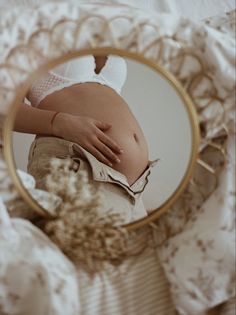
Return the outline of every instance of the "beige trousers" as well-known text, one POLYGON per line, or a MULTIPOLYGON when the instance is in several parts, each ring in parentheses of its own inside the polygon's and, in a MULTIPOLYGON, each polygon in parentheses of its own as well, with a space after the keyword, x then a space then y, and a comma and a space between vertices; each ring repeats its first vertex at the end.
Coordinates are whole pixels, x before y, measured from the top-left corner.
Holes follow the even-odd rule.
POLYGON ((149 161, 147 168, 134 184, 130 186, 127 180, 126 176, 103 163, 97 160, 94 156, 77 144, 66 140, 54 137, 44 137, 36 139, 32 144, 29 153, 28 172, 33 175, 36 181, 37 188, 45 189, 46 176, 50 171, 50 160, 53 158, 70 158, 74 161, 79 164, 78 171, 82 170, 86 170, 91 184, 99 186, 101 192, 104 211, 111 209, 115 213, 119 213, 122 217, 124 224, 140 219, 148 215, 143 203, 142 196, 146 186, 148 183, 148 177, 151 172, 151 168, 156 164, 158 160, 153 161, 149 161))

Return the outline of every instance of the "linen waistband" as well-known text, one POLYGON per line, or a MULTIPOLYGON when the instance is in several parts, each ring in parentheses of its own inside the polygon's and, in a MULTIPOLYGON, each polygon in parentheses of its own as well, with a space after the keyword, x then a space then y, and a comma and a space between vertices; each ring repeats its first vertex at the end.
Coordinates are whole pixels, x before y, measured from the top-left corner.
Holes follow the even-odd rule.
MULTIPOLYGON (((148 178, 151 173, 151 169, 156 165, 159 159, 151 160, 148 161, 148 164, 146 169, 136 181, 131 185, 129 184, 126 176, 125 175, 100 161, 89 152, 79 145, 79 144, 59 138, 55 137, 42 137, 35 139, 31 146, 29 155, 29 159, 31 158, 34 150, 35 146, 47 146, 47 150, 52 150, 52 144, 54 149, 56 149, 55 156, 56 158, 57 154, 70 157, 79 157, 85 160, 87 160, 91 167, 93 178, 95 181, 117 183, 125 189, 128 193, 134 197, 139 194, 143 192, 148 182, 148 178)), ((52 156, 53 158, 53 151, 52 156)))

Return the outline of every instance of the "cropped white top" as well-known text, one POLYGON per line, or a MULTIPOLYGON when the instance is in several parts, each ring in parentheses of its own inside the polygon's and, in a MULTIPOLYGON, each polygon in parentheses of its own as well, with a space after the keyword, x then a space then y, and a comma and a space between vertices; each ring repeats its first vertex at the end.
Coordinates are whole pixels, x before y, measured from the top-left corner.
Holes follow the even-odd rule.
POLYGON ((78 83, 93 82, 99 83, 110 87, 120 94, 122 88, 125 82, 127 74, 127 68, 126 61, 120 56, 109 55, 104 66, 98 74, 95 73, 96 65, 94 55, 89 55, 87 56, 79 57, 71 60, 51 70, 45 75, 35 82, 32 85, 27 95, 27 99, 30 101, 32 106, 37 107, 39 104, 45 97, 54 92, 78 83))

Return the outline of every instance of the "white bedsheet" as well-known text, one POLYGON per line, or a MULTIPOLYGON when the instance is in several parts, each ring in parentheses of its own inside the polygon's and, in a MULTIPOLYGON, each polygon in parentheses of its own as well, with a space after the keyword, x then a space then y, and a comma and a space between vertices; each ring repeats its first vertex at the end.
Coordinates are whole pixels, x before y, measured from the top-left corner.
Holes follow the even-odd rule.
POLYGON ((137 7, 152 11, 155 10, 158 12, 169 12, 181 16, 188 18, 194 21, 199 21, 206 18, 217 15, 220 15, 225 12, 233 10, 236 6, 234 0, 173 0, 113 0, 113 2, 128 3, 126 4, 134 5, 137 7))
POLYGON ((162 2, 168 2, 168 5, 172 12, 177 14, 178 15, 188 18, 192 20, 197 21, 207 18, 211 16, 220 15, 225 12, 235 9, 236 5, 234 0, 223 0, 225 1, 219 0, 155 0, 153 1, 162 2))
MULTIPOLYGON (((152 11, 155 10, 158 12, 171 12, 188 18, 192 20, 197 21, 210 17, 210 16, 219 15, 227 11, 233 10, 236 6, 234 0, 171 0, 103 0, 103 2, 112 2, 123 3, 136 6, 137 7, 152 11)), ((39 4, 52 1, 57 2, 61 2, 61 0, 0 0, 0 6, 7 6, 24 5, 28 6, 31 4, 39 4)), ((72 2, 89 2, 89 0, 86 1, 82 0, 69 0, 72 2)), ((100 2, 97 0, 90 0, 93 2, 100 2)))

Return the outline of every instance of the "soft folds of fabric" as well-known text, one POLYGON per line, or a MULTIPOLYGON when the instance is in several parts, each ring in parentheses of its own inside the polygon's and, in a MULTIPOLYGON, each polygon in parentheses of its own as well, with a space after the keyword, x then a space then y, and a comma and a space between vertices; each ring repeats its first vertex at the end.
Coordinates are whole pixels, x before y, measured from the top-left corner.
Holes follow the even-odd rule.
POLYGON ((95 71, 96 65, 94 56, 90 55, 76 58, 62 64, 50 71, 45 75, 43 76, 32 85, 28 93, 27 98, 31 103, 32 106, 37 107, 44 98, 52 93, 73 85, 80 83, 92 82, 101 84, 113 88, 119 95, 125 82, 127 74, 127 68, 126 61, 120 56, 109 55, 104 66, 97 75, 95 71))
MULTIPOLYGON (((218 187, 204 203, 198 213, 191 218, 183 231, 171 238, 162 246, 158 250, 159 257, 164 268, 168 279, 171 285, 172 295, 174 300, 181 315, 206 315, 208 309, 212 308, 230 299, 235 299, 235 182, 234 178, 235 168, 235 136, 233 135, 228 138, 228 144, 226 148, 228 155, 228 160, 220 177, 218 187)), ((235 314, 222 311, 216 315, 235 314)))
POLYGON ((54 137, 44 137, 35 140, 31 146, 29 155, 28 172, 36 178, 36 188, 45 189, 46 179, 47 174, 50 172, 50 163, 52 158, 70 158, 79 163, 79 171, 84 170, 87 172, 91 184, 99 186, 103 206, 101 210, 104 214, 111 209, 113 213, 118 213, 122 218, 124 224, 129 223, 142 218, 148 215, 143 203, 142 195, 148 182, 148 177, 151 173, 151 169, 155 166, 158 160, 153 161, 149 161, 147 168, 134 184, 130 186, 127 180, 126 176, 103 163, 97 160, 94 156, 77 144, 66 140, 54 137))
POLYGON ((0 198, 0 314, 19 315, 44 315, 42 314, 71 315, 80 314, 80 310, 78 298, 79 293, 76 275, 76 270, 73 265, 50 240, 46 235, 28 221, 20 219, 10 219, 5 207, 0 198))
POLYGON ((118 266, 107 265, 105 269, 93 275, 89 274, 82 268, 76 265, 76 272, 74 267, 60 251, 41 231, 26 220, 18 219, 10 219, 0 199, 0 313, 12 315, 108 315, 141 315, 145 314, 152 315, 175 315, 174 307, 170 297, 169 286, 154 250, 153 243, 150 233, 150 228, 146 227, 134 239, 130 239, 130 244, 134 251, 149 239, 146 248, 141 254, 130 257, 118 266))

